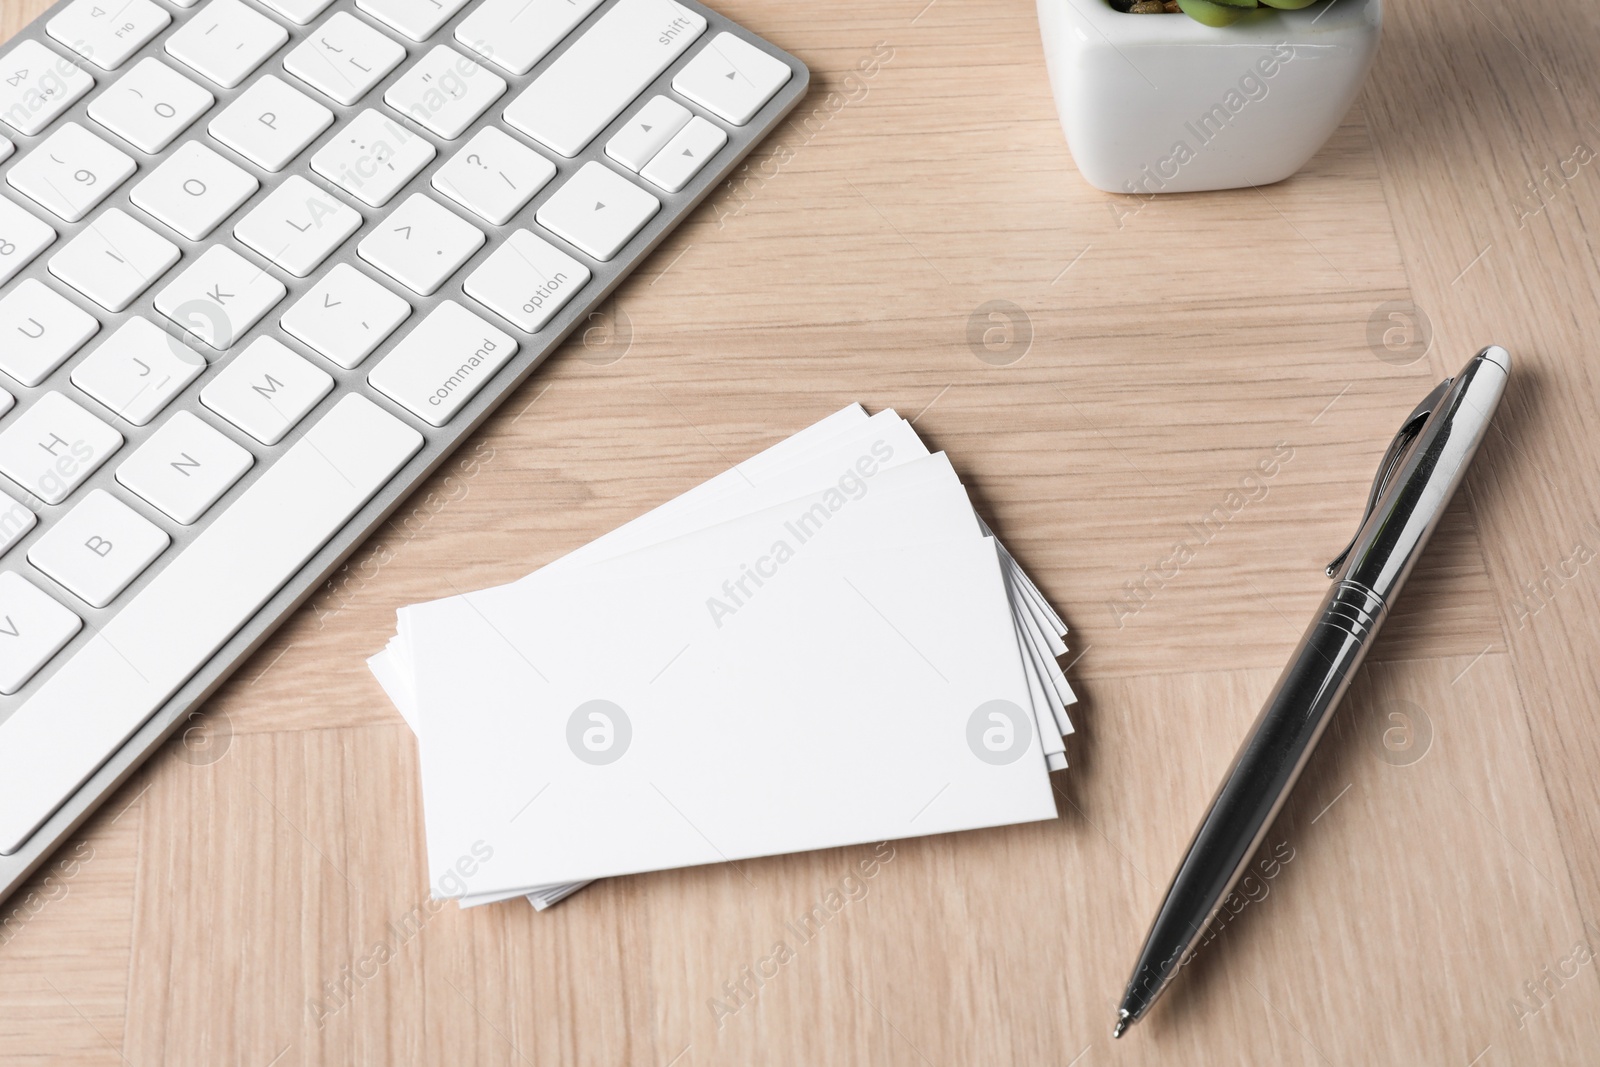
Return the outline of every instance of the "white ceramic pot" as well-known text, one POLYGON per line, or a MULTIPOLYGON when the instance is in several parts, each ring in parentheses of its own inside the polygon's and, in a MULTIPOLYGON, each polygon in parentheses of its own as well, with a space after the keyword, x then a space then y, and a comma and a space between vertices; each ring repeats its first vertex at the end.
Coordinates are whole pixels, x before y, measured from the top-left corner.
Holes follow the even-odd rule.
POLYGON ((1182 14, 1129 14, 1116 11, 1104 0, 1036 0, 1051 84, 1071 154, 1084 178, 1102 190, 1123 193, 1187 192, 1269 184, 1295 174, 1333 133, 1356 96, 1378 49, 1383 0, 1330 0, 1299 11, 1276 11, 1223 28, 1207 27, 1182 14))

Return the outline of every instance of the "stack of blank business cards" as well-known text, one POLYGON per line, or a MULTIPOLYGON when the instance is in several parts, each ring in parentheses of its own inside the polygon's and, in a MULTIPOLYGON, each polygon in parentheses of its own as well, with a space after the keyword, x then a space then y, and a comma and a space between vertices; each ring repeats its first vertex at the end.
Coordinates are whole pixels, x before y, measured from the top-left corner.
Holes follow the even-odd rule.
POLYGON ((1056 815, 1048 773, 1065 767, 1066 707, 1076 700, 1059 666, 1066 626, 979 518, 945 454, 931 453, 893 410, 870 416, 854 404, 518 582, 401 609, 397 634, 369 666, 418 737, 428 857, 435 895, 469 906, 525 895, 541 909, 597 878, 1046 819, 1056 815))

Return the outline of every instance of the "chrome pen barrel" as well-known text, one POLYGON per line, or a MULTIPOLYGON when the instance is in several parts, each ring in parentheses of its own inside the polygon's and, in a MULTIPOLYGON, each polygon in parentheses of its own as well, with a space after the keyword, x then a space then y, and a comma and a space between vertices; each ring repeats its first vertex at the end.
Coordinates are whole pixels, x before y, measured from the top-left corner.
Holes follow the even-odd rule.
POLYGON ((1512 360, 1505 349, 1490 345, 1472 358, 1458 375, 1439 384, 1409 415, 1383 457, 1354 539, 1327 570, 1334 583, 1240 749, 1188 847, 1150 931, 1124 995, 1114 1036, 1120 1036, 1166 989, 1214 921, 1288 795, 1411 570, 1482 441, 1505 387, 1512 360))
POLYGON ((1137 1020, 1178 974, 1221 911, 1287 797, 1371 643, 1371 637, 1387 615, 1387 604, 1368 588, 1349 580, 1331 586, 1311 627, 1306 631, 1223 779, 1176 872, 1162 908, 1155 918, 1123 998, 1129 1021, 1137 1020))
POLYGON ((1363 642, 1379 626, 1388 613, 1387 604, 1374 591, 1359 583, 1345 579, 1336 582, 1325 599, 1318 625, 1334 628, 1363 642))

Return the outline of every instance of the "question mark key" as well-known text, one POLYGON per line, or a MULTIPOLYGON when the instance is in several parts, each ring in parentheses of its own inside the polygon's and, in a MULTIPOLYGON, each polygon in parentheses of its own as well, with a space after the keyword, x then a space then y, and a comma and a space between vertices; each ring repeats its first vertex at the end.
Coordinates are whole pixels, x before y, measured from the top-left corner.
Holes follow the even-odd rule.
POLYGON ((476 134, 434 174, 432 184, 435 189, 492 225, 503 225, 556 175, 556 165, 542 155, 497 128, 485 127, 476 134), (501 175, 513 172, 526 179, 520 186, 507 182, 501 175))

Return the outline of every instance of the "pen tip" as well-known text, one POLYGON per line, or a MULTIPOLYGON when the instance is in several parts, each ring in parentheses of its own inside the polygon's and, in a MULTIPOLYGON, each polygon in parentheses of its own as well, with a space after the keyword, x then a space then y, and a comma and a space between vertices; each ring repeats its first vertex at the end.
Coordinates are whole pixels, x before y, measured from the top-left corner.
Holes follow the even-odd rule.
POLYGON ((1120 1038, 1127 1030, 1131 1022, 1130 1014, 1125 1008, 1119 1012, 1119 1017, 1114 1027, 1112 1035, 1114 1039, 1120 1038))

